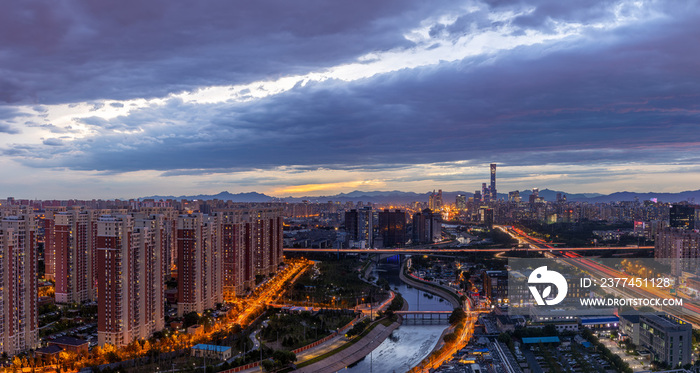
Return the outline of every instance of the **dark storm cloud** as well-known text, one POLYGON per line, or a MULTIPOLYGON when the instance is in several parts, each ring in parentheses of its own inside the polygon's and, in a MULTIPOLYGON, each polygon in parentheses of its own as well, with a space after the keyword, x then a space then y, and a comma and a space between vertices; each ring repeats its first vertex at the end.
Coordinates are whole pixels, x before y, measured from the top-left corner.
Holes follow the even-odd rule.
POLYGON ((122 99, 161 96, 202 86, 244 83, 287 74, 298 74, 352 60, 368 52, 410 45, 403 36, 406 29, 416 26, 421 19, 446 9, 446 1, 431 2, 398 0, 376 1, 331 2, 318 0, 292 1, 267 0, 242 3, 222 0, 201 2, 143 1, 132 0, 116 2, 63 1, 59 4, 46 0, 4 4, 0 17, 0 103, 58 103, 104 99, 122 99))
POLYGON ((107 120, 92 117, 81 121, 98 129, 128 129, 136 132, 129 134, 107 132, 88 141, 76 140, 72 147, 80 156, 55 154, 55 164, 80 169, 130 171, 142 169, 171 170, 243 167, 272 168, 282 165, 333 168, 441 162, 467 159, 486 162, 496 159, 514 165, 567 163, 665 162, 697 157, 700 134, 696 129, 700 118, 700 72, 696 67, 700 52, 685 46, 700 35, 690 19, 675 32, 656 37, 657 29, 624 29, 619 34, 582 42, 577 49, 566 48, 535 59, 552 45, 515 49, 491 64, 474 66, 470 60, 405 71, 350 83, 334 81, 307 85, 276 96, 247 103, 198 105, 172 100, 164 107, 142 109, 126 117, 107 120), (621 35, 627 36, 624 43, 614 41, 621 35))
MULTIPOLYGON (((115 172, 142 170, 162 170, 164 176, 217 173, 227 170, 281 170, 288 173, 320 169, 378 171, 418 164, 467 160, 477 164, 495 161, 509 166, 555 164, 588 165, 592 164, 657 163, 693 164, 700 157, 700 100, 700 49, 691 47, 700 37, 697 10, 687 9, 670 17, 608 31, 590 31, 579 38, 519 48, 491 56, 390 73, 354 82, 330 81, 300 85, 282 94, 244 103, 193 104, 171 98, 166 105, 135 110, 127 116, 106 120, 95 116, 80 120, 99 134, 52 147, 9 146, 4 152, 29 165, 115 172)), ((593 3, 592 10, 564 11, 552 3, 544 3, 548 16, 581 21, 608 17, 593 3)), ((434 29, 434 34, 457 35, 475 27, 489 27, 468 17, 448 27, 434 29)))

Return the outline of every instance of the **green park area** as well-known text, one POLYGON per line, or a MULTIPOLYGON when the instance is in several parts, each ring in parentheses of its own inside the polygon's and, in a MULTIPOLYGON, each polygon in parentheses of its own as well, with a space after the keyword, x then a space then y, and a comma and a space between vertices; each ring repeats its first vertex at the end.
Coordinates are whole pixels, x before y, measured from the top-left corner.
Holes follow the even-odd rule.
POLYGON ((299 313, 285 313, 281 312, 271 316, 266 326, 261 329, 261 336, 266 345, 276 349, 285 349, 292 350, 312 343, 330 334, 351 322, 355 318, 354 313, 340 310, 324 310, 314 313, 306 311, 299 313))
POLYGON ((387 297, 387 292, 360 279, 359 275, 362 264, 355 259, 343 259, 331 261, 317 262, 312 269, 303 274, 285 295, 284 302, 303 306, 352 309, 358 304, 381 301, 387 297))

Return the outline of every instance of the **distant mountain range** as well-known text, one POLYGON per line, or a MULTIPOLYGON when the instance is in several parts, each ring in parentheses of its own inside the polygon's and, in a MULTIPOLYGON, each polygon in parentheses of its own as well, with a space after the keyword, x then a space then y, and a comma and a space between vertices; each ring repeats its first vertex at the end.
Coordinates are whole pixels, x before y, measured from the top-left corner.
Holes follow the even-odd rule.
MULTIPOLYGON (((298 197, 273 197, 263 194, 254 192, 234 194, 224 191, 214 195, 168 196, 154 196, 138 198, 142 200, 146 199, 163 200, 171 199, 180 200, 210 200, 217 199, 226 201, 230 200, 236 202, 299 202, 303 201, 318 202, 338 201, 343 202, 351 201, 355 202, 359 201, 386 204, 405 204, 417 201, 428 201, 429 192, 422 193, 395 191, 356 191, 328 196, 298 197)), ((644 193, 630 192, 618 192, 606 195, 595 193, 587 193, 571 194, 561 191, 544 189, 539 191, 539 195, 547 201, 555 201, 558 193, 566 195, 567 201, 574 201, 594 203, 599 202, 632 201, 636 198, 640 201, 650 200, 655 198, 663 202, 674 202, 700 200, 700 190, 679 192, 680 193, 662 193, 648 192, 644 193)), ((473 192, 456 191, 452 192, 443 192, 443 201, 450 203, 454 202, 457 195, 461 194, 469 197, 473 196, 473 192)), ((527 201, 532 192, 528 190, 520 191, 521 200, 527 201)), ((507 199, 508 194, 498 193, 499 199, 507 199)))
POLYGON ((264 194, 253 192, 232 194, 226 191, 224 191, 214 195, 209 195, 173 196, 152 196, 139 198, 139 200, 149 199, 160 200, 166 200, 170 199, 177 200, 212 200, 217 199, 226 201, 230 200, 236 202, 269 202, 280 201, 280 199, 268 196, 264 194))

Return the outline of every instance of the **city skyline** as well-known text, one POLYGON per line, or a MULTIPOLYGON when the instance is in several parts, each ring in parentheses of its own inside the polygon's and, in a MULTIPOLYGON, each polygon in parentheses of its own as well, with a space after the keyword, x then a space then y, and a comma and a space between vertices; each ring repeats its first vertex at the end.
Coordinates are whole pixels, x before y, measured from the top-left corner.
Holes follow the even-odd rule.
POLYGON ((498 190, 503 192, 541 187, 575 193, 609 193, 618 191, 673 192, 698 189, 698 95, 697 49, 691 48, 700 31, 695 21, 700 8, 695 1, 669 3, 620 1, 565 4, 550 1, 437 3, 401 2, 326 4, 262 2, 241 7, 225 2, 182 6, 168 2, 99 4, 76 1, 57 6, 47 3, 5 5, 1 16, 0 79, 0 166, 8 176, 0 184, 0 195, 39 199, 96 198, 132 198, 157 194, 179 195, 254 191, 275 196, 331 195, 356 190, 401 190, 419 192, 435 189, 472 191, 488 180, 488 163, 498 163, 498 190))

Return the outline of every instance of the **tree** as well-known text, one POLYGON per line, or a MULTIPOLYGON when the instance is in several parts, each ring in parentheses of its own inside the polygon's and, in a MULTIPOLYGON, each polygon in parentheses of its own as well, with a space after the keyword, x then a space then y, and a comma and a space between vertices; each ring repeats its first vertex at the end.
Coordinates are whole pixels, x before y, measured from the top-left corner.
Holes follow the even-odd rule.
POLYGON ((297 360, 296 354, 290 351, 284 350, 276 350, 273 354, 273 359, 278 362, 280 366, 285 366, 297 360))
POLYGON ((465 320, 467 316, 465 312, 462 308, 455 308, 449 318, 449 322, 451 325, 455 325, 465 320))
POLYGON ((276 365, 274 361, 270 360, 264 360, 262 363, 262 365, 265 370, 265 371, 270 372, 276 369, 276 365))
POLYGON ((145 340, 143 346, 142 345, 142 350, 146 352, 150 351, 152 347, 148 340, 145 340))
POLYGON ((548 336, 554 336, 558 335, 558 332, 555 325, 551 324, 547 324, 543 329, 544 334, 548 336))
POLYGON ((192 312, 185 314, 183 318, 183 327, 186 328, 193 325, 197 324, 199 320, 199 315, 195 312, 192 312))

